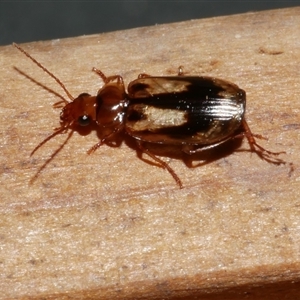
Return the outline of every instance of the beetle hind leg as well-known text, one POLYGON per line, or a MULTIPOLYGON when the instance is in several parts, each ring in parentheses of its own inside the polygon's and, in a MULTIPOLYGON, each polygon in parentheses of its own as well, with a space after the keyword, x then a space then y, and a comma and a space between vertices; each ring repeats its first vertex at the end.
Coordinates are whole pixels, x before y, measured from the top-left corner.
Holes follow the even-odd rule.
POLYGON ((144 147, 142 142, 141 141, 137 141, 137 144, 141 152, 140 159, 145 161, 146 160, 142 158, 142 154, 145 153, 150 157, 156 162, 158 163, 158 165, 167 170, 179 186, 182 190, 183 186, 183 185, 180 179, 173 169, 165 162, 156 156, 146 148, 144 147))
POLYGON ((278 164, 283 164, 287 163, 283 160, 276 157, 277 156, 286 153, 285 151, 277 152, 270 151, 261 146, 256 142, 255 138, 262 139, 267 139, 261 135, 252 133, 245 119, 243 119, 242 123, 243 131, 242 135, 246 137, 249 143, 251 151, 256 153, 259 157, 271 163, 278 164))

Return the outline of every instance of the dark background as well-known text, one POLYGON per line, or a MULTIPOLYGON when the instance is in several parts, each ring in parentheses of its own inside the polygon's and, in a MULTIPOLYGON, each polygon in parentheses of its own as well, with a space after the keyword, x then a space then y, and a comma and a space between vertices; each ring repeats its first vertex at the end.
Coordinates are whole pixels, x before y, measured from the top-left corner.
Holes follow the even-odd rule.
POLYGON ((120 1, 109 0, 105 1, 57 1, 28 1, 0 0, 0 45, 11 44, 13 41, 18 43, 42 40, 46 40, 119 30, 137 27, 202 18, 247 12, 296 6, 300 5, 300 0, 288 1, 281 0, 261 1, 236 0, 230 1, 215 0, 193 1, 186 0, 178 1, 170 1, 142 0, 130 1, 126 0, 120 1))

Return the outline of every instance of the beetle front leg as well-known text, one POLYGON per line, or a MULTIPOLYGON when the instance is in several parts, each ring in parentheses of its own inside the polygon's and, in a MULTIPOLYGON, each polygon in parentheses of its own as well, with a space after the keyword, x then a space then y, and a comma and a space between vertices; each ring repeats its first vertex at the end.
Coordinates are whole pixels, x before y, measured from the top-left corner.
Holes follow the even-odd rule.
MULTIPOLYGON (((179 186, 181 190, 183 187, 183 185, 180 179, 173 169, 165 162, 159 158, 149 151, 149 149, 145 148, 142 141, 137 141, 137 144, 141 152, 141 153, 145 153, 149 156, 163 168, 167 170, 179 186)), ((145 161, 142 157, 142 155, 139 156, 140 159, 145 161)))
MULTIPOLYGON (((88 153, 89 155, 96 151, 97 149, 105 143, 107 143, 107 139, 108 140, 113 136, 123 129, 123 125, 121 123, 120 125, 114 128, 111 132, 107 134, 103 137, 93 146, 87 151, 87 155, 88 153)), ((118 144, 115 145, 118 146, 118 144)))

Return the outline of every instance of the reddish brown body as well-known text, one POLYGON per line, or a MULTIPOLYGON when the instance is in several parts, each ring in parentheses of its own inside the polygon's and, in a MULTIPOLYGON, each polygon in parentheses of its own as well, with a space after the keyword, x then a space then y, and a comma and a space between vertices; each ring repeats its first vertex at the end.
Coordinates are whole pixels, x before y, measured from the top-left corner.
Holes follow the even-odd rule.
POLYGON ((162 167, 168 170, 182 189, 182 182, 172 168, 165 162, 148 150, 145 143, 151 143, 181 147, 182 151, 191 154, 213 148, 229 140, 245 136, 248 140, 252 151, 257 153, 260 157, 277 165, 284 162, 274 157, 279 154, 265 149, 256 143, 255 138, 262 138, 261 136, 252 134, 245 119, 246 93, 236 85, 227 81, 211 77, 183 76, 181 67, 178 76, 160 77, 155 77, 140 73, 139 78, 130 83, 126 92, 122 77, 118 75, 107 77, 98 69, 93 69, 102 79, 104 84, 95 97, 84 92, 74 99, 67 90, 62 82, 15 43, 16 47, 58 82, 72 102, 65 100, 66 104, 63 108, 60 117, 61 123, 59 128, 51 135, 43 141, 33 150, 32 154, 46 142, 57 134, 70 130, 71 134, 77 126, 88 126, 93 123, 97 125, 100 140, 87 153, 92 152, 119 133, 124 132, 136 140, 138 149, 152 158, 162 167))

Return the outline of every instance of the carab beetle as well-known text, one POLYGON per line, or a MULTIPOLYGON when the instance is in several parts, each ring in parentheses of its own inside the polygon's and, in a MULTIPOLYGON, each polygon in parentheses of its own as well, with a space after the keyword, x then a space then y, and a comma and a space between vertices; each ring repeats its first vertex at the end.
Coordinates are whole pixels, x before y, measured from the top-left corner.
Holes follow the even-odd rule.
POLYGON ((136 140, 138 149, 149 156, 170 173, 180 187, 184 186, 175 171, 165 162, 154 154, 146 147, 146 143, 150 143, 179 146, 186 154, 191 154, 214 148, 229 140, 245 136, 248 140, 251 150, 267 161, 279 164, 284 162, 274 157, 281 153, 272 152, 265 149, 256 142, 255 138, 262 138, 262 136, 253 134, 250 129, 245 119, 246 93, 236 85, 227 81, 213 77, 195 76, 184 76, 180 66, 178 76, 152 76, 145 74, 140 74, 136 80, 130 82, 126 92, 123 78, 119 75, 106 77, 100 70, 93 68, 94 72, 100 76, 104 83, 95 97, 85 93, 80 94, 77 98, 73 98, 61 81, 19 46, 15 44, 13 45, 23 53, 58 82, 67 94, 71 101, 64 100, 65 104, 60 114, 60 127, 58 128, 32 151, 31 155, 47 141, 58 134, 71 130, 69 137, 77 126, 88 126, 96 123, 101 139, 87 153, 91 153, 104 143, 114 139, 115 135, 124 132, 136 140))

